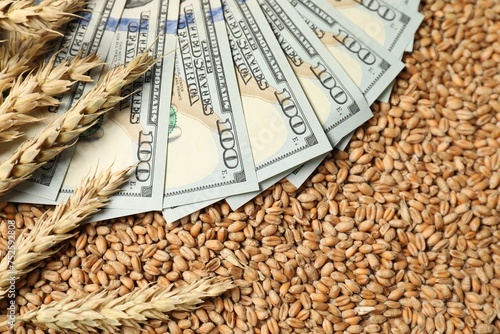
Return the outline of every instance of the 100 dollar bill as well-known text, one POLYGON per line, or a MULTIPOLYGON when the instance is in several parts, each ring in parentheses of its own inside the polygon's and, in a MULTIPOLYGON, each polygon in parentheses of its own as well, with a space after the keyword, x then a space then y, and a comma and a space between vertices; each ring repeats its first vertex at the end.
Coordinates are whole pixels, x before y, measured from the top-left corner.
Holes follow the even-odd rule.
MULTIPOLYGON (((275 0, 258 0, 275 34, 295 73, 327 135, 332 145, 336 146, 347 135, 372 117, 372 113, 362 93, 343 68, 302 19, 289 2, 279 2, 275 0)), ((287 176, 288 180, 298 188, 323 159, 323 155, 307 162, 287 176)))
MULTIPOLYGON (((85 55, 96 53, 104 58, 108 52, 117 24, 125 5, 126 0, 109 0, 97 1, 89 1, 81 18, 67 24, 65 34, 56 48, 57 52, 56 59, 57 64, 68 58, 72 58, 81 52, 85 55)), ((66 150, 36 171, 30 179, 15 188, 21 191, 53 200, 57 197, 69 165, 74 148, 73 147, 66 150)), ((94 83, 78 82, 73 86, 72 90, 61 96, 59 106, 49 108, 41 117, 43 121, 31 132, 27 133, 31 136, 39 128, 47 125, 60 114, 65 112, 82 96, 93 87, 94 83)), ((96 68, 89 74, 93 79, 97 79, 102 68, 96 68)))
POLYGON ((239 83, 240 92, 250 137, 252 150, 259 182, 274 176, 330 150, 331 146, 310 104, 270 27, 265 23, 266 19, 256 0, 243 1, 227 0, 224 4, 224 14, 231 44, 231 49, 239 83))
POLYGON ((405 10, 407 7, 397 3, 380 0, 327 0, 330 5, 334 8, 336 13, 335 18, 340 14, 347 18, 352 24, 357 26, 373 39, 396 56, 400 56, 404 52, 409 41, 414 35, 418 27, 424 19, 423 15, 414 10, 405 10))
MULTIPOLYGON (((419 6, 420 4, 420 0, 397 0, 398 5, 403 5, 407 11, 416 12, 418 12, 419 6)), ((413 51, 414 37, 415 36, 411 36, 410 40, 406 48, 405 49, 406 52, 409 52, 413 51)))
POLYGON ((395 78, 404 67, 403 63, 394 55, 382 47, 349 21, 342 16, 335 16, 334 9, 324 0, 288 0, 300 14, 341 65, 360 89, 369 104, 372 104, 395 78))
POLYGON ((279 2, 275 0, 259 0, 261 7, 291 65, 319 120, 333 147, 345 136, 372 117, 372 113, 366 100, 359 89, 341 66, 288 2, 279 2))
POLYGON ((154 0, 147 3, 125 8, 106 61, 114 65, 129 63, 135 56, 144 53, 152 45, 151 53, 163 57, 149 70, 132 84, 122 90, 123 99, 115 109, 106 113, 102 120, 79 140, 61 191, 61 197, 71 193, 83 175, 98 162, 102 165, 113 165, 113 169, 120 169, 135 165, 128 181, 121 187, 122 191, 113 196, 109 209, 140 209, 144 211, 161 209, 163 200, 167 138, 169 119, 170 96, 172 84, 171 78, 173 69, 178 2, 171 0, 154 0))
POLYGON ((208 200, 189 204, 181 205, 176 207, 164 208, 162 211, 163 216, 167 222, 167 223, 171 223, 175 221, 193 213, 215 203, 221 199, 212 199, 208 200))
POLYGON ((178 31, 179 45, 177 52, 172 95, 171 123, 169 131, 165 197, 163 207, 166 208, 219 198, 254 190, 258 187, 243 111, 239 97, 235 75, 221 7, 219 0, 188 0, 181 3, 178 31))
MULTIPOLYGON (((369 36, 401 60, 410 39, 412 38, 423 19, 423 15, 415 10, 406 10, 408 6, 400 3, 388 2, 381 0, 327 0, 335 8, 335 17, 343 16, 363 31, 369 36)), ((394 85, 394 80, 378 98, 379 101, 388 102, 394 85)))

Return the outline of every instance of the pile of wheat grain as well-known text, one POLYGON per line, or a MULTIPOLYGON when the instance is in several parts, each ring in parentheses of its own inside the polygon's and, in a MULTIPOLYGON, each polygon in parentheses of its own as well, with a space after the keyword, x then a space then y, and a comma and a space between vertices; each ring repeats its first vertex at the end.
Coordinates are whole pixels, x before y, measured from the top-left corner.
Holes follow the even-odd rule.
MULTIPOLYGON (((427 1, 420 8, 426 17, 416 36, 415 51, 405 57, 407 67, 397 81, 390 103, 373 105, 374 118, 356 132, 346 152, 333 152, 299 190, 286 181, 278 183, 234 213, 224 201, 176 222, 167 223, 159 213, 149 213, 91 224, 80 228, 72 239, 19 282, 17 303, 19 315, 36 313, 37 307, 58 301, 89 309, 99 307, 101 300, 88 299, 89 294, 106 289, 120 296, 128 296, 137 288, 145 289, 154 282, 161 287, 181 287, 198 281, 209 272, 233 278, 237 286, 220 296, 206 301, 200 309, 155 314, 153 309, 143 328, 148 333, 352 333, 500 333, 500 327, 500 31, 500 4, 494 0, 464 1, 427 1)), ((24 227, 33 228, 45 209, 35 206, 0 203, 0 257, 6 249, 7 219, 15 219, 19 231, 24 227)), ((20 322, 16 333, 50 333, 38 324, 20 322)), ((112 326, 120 315, 110 312, 106 321, 112 326)), ((122 333, 137 332, 132 325, 125 322, 122 333)))

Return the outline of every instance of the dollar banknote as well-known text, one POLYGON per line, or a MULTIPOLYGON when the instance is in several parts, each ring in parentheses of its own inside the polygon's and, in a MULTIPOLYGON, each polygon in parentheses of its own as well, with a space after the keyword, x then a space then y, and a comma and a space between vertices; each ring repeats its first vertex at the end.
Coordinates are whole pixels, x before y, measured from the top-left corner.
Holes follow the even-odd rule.
POLYGON ((355 130, 351 132, 348 135, 343 138, 342 139, 336 146, 336 148, 342 151, 344 151, 347 147, 352 136, 354 135, 355 131, 355 130))
POLYGON ((141 77, 121 92, 124 98, 116 108, 106 113, 99 123, 81 136, 71 161, 60 192, 60 197, 71 194, 81 177, 97 164, 107 166, 112 164, 115 170, 121 169, 134 165, 131 177, 121 188, 122 190, 113 197, 108 207, 112 209, 130 209, 139 208, 144 211, 161 209, 163 201, 167 139, 169 124, 170 95, 172 88, 172 76, 176 43, 176 22, 178 14, 178 2, 170 0, 153 0, 131 8, 126 7, 120 20, 106 62, 112 65, 127 64, 137 55, 148 51, 149 47, 151 54, 159 56, 159 61, 141 77))
POLYGON ((297 188, 299 188, 315 170, 321 163, 325 159, 326 154, 309 161, 293 171, 286 176, 287 180, 291 183, 297 188))
MULTIPOLYGON (((359 89, 339 63, 322 43, 314 33, 301 18, 290 3, 273 0, 258 0, 279 42, 313 107, 332 145, 336 146, 348 134, 372 117, 372 113, 364 97, 359 89)), ((287 176, 288 180, 297 187, 301 185, 325 157, 321 156, 307 162, 287 176)))
MULTIPOLYGON (((66 199, 68 196, 65 195, 61 196, 59 200, 50 200, 46 198, 18 191, 14 189, 8 193, 2 196, 2 201, 10 202, 15 203, 25 203, 47 205, 55 205, 60 204, 62 200, 66 199)), ((132 207, 128 209, 115 209, 107 207, 102 208, 101 210, 92 214, 88 221, 88 222, 95 221, 101 221, 109 219, 117 218, 131 215, 138 214, 145 212, 144 208, 138 207, 132 207)))
POLYGON ((172 95, 171 122, 169 130, 167 168, 163 207, 172 207, 229 196, 237 193, 255 190, 258 186, 243 110, 237 88, 237 83, 230 52, 220 0, 188 0, 181 3, 178 30, 179 47, 177 51, 172 95))
POLYGON ((364 32, 342 16, 335 16, 334 8, 324 0, 289 0, 302 17, 338 61, 360 89, 370 106, 394 79, 404 67, 403 63, 389 51, 382 47, 364 32))
MULTIPOLYGON (((266 189, 282 179, 291 172, 289 171, 285 171, 259 183, 259 190, 236 195, 225 198, 226 201, 234 211, 246 203, 266 189)), ((214 200, 203 201, 185 205, 170 208, 166 208, 162 210, 163 215, 169 223, 184 217, 215 203, 223 199, 212 199, 214 200)))
MULTIPOLYGON (((409 10, 408 4, 403 4, 396 1, 389 2, 382 0, 327 0, 335 9, 335 17, 342 15, 353 24, 357 26, 373 39, 392 53, 401 59, 403 54, 410 40, 423 20, 423 15, 416 10, 409 10)), ((394 83, 393 81, 377 99, 383 102, 388 102, 394 83)))
POLYGON ((339 63, 317 37, 314 33, 301 18, 290 3, 274 0, 258 0, 290 64, 310 102, 320 122, 332 145, 335 146, 345 136, 372 117, 372 113, 366 100, 359 89, 339 63))
POLYGON ((217 202, 222 199, 210 199, 212 200, 203 201, 184 205, 176 206, 178 207, 164 208, 162 211, 163 216, 167 222, 167 223, 171 223, 175 221, 193 213, 217 202))
POLYGON ((415 10, 410 10, 396 1, 374 0, 326 0, 334 9, 333 13, 336 19, 341 14, 353 24, 358 27, 375 41, 397 56, 401 55, 423 20, 424 16, 415 10))
POLYGON ((241 97, 250 136, 251 146, 259 182, 274 176, 330 150, 331 146, 312 107, 298 81, 269 25, 265 24, 266 19, 256 0, 243 1, 224 0, 224 15, 229 35, 234 64, 236 69, 241 97))
MULTIPOLYGON (((63 60, 72 58, 80 53, 84 56, 93 53, 101 55, 103 61, 109 49, 119 19, 125 6, 126 0, 90 0, 86 6, 85 11, 81 13, 81 18, 67 24, 65 34, 55 46, 56 59, 55 63, 59 65, 63 60)), ((30 179, 17 186, 17 190, 54 200, 56 199, 68 168, 74 148, 70 148, 37 170, 30 179)), ((39 117, 44 119, 37 126, 33 126, 26 132, 28 136, 35 136, 48 124, 60 114, 65 112, 82 96, 92 87, 94 83, 78 82, 73 86, 71 91, 59 97, 60 102, 58 106, 49 108, 47 112, 40 113, 39 117)), ((100 67, 91 71, 90 76, 97 79, 102 68, 100 67)))
MULTIPOLYGON (((406 6, 406 10, 409 12, 418 12, 419 7, 420 3, 420 0, 397 0, 396 2, 401 5, 402 5, 406 6)), ((412 36, 406 48, 405 49, 406 52, 409 52, 413 51, 414 37, 415 36, 412 36)))

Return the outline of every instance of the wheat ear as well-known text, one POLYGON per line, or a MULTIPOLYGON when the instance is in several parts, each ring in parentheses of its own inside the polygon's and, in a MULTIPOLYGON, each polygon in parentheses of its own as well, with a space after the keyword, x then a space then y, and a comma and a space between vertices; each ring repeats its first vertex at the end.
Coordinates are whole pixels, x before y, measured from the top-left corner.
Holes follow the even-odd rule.
POLYGON ((13 270, 9 270, 9 263, 6 256, 0 262, 0 300, 6 294, 9 286, 9 278, 15 277, 17 280, 36 268, 40 261, 50 256, 55 252, 52 247, 72 237, 71 231, 80 226, 85 219, 105 206, 113 194, 119 190, 119 186, 124 183, 130 167, 114 173, 109 168, 99 173, 92 173, 84 179, 69 198, 56 206, 53 212, 46 213, 30 231, 16 241, 16 256, 14 260, 13 270))
MULTIPOLYGON (((46 44, 48 42, 47 35, 38 36, 37 38, 29 37, 24 39, 20 38, 18 34, 11 34, 8 41, 0 46, 0 92, 3 92, 12 87, 12 83, 24 72, 39 65, 36 62, 37 58, 48 51, 46 44)), ((1 100, 1 93, 0 95, 0 102, 1 100)))
POLYGON ((140 288, 122 296, 117 296, 117 292, 102 291, 98 293, 91 294, 80 300, 71 301, 71 296, 30 311, 16 319, 26 321, 65 333, 72 331, 83 333, 89 333, 103 330, 112 333, 120 333, 120 326, 127 326, 141 329, 141 324, 145 324, 150 319, 169 320, 165 312, 178 311, 188 311, 196 309, 202 303, 204 298, 215 297, 220 295, 226 291, 235 287, 231 281, 220 281, 215 278, 204 278, 189 285, 173 289, 171 284, 166 290, 157 286, 140 288))
POLYGON ((81 133, 94 124, 95 120, 123 99, 120 95, 121 89, 135 80, 139 77, 156 62, 156 58, 145 54, 137 56, 125 66, 121 65, 114 68, 105 74, 95 87, 73 105, 66 113, 62 114, 46 127, 37 138, 33 138, 22 143, 8 159, 0 165, 0 197, 6 193, 16 185, 30 177, 35 170, 53 158, 65 149, 75 143, 81 133))
POLYGON ((53 97, 68 91, 70 86, 77 81, 92 81, 90 77, 84 74, 90 70, 102 64, 96 55, 92 55, 82 58, 80 53, 70 61, 65 60, 60 65, 54 66, 57 55, 54 55, 48 62, 33 73, 29 74, 25 77, 19 77, 14 83, 7 96, 0 106, 0 142, 12 140, 22 135, 16 128, 17 126, 37 121, 37 118, 27 117, 24 115, 43 107, 59 105, 59 101, 53 97))
POLYGON ((5 36, 0 37, 6 40, 0 47, 0 93, 11 87, 8 85, 21 73, 35 66, 37 58, 51 51, 51 46, 48 42, 62 35, 55 31, 77 16, 73 14, 82 11, 87 2, 80 0, 44 0, 39 5, 34 5, 32 0, 28 1, 21 1, 5 0, 0 2, 0 29, 3 23, 9 25, 8 16, 9 12, 22 11, 23 15, 27 15, 27 21, 13 26, 13 30, 9 30, 5 31, 5 36), (25 29, 17 29, 17 26, 28 25, 25 29), (30 34, 23 33, 30 29, 35 32, 30 34), (35 16, 29 15, 35 12, 35 16), (14 7, 10 5, 16 3, 14 7), (39 28, 45 24, 47 26, 39 28))
POLYGON ((39 34, 41 32, 48 32, 56 36, 62 34, 57 31, 61 26, 76 17, 74 13, 83 10, 86 1, 76 0, 69 1, 67 0, 45 0, 36 5, 30 0, 20 0, 16 1, 4 1, 3 8, 0 5, 0 27, 8 31, 33 35, 39 34))

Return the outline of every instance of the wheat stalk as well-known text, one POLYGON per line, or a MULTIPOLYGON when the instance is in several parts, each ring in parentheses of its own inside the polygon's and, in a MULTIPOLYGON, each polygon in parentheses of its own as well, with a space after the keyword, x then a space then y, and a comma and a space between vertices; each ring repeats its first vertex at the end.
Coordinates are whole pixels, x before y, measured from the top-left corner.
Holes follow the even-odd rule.
POLYGON ((38 121, 38 119, 33 117, 27 117, 23 115, 32 112, 39 108, 58 105, 60 101, 53 97, 68 91, 70 86, 77 81, 83 81, 88 82, 92 81, 90 77, 84 74, 89 70, 102 64, 96 55, 92 55, 82 58, 80 53, 70 61, 66 60, 55 67, 56 54, 44 65, 35 72, 28 75, 24 78, 20 77, 14 82, 9 94, 0 106, 0 142, 12 140, 22 135, 22 132, 17 131, 17 126, 38 121))
POLYGON ((204 278, 189 285, 173 289, 171 284, 166 290, 157 286, 140 288, 122 296, 117 296, 117 292, 102 291, 98 293, 91 294, 80 300, 71 301, 70 296, 59 301, 48 304, 28 312, 16 319, 20 321, 26 321, 65 333, 72 331, 83 333, 97 332, 97 330, 103 330, 112 333, 120 333, 120 326, 128 326, 141 329, 141 324, 145 324, 150 319, 169 320, 165 312, 178 311, 190 311, 195 309, 202 303, 204 298, 215 297, 234 287, 232 281, 220 281, 215 278, 204 278))
POLYGON ((110 70, 102 78, 85 96, 77 101, 68 111, 58 117, 42 131, 38 138, 33 138, 22 143, 8 159, 0 165, 0 197, 6 193, 16 185, 30 177, 35 170, 53 158, 65 149, 76 142, 80 134, 94 124, 95 120, 123 99, 120 94, 122 88, 131 83, 139 77, 156 62, 156 58, 148 55, 147 52, 137 56, 125 66, 121 65, 110 70))
POLYGON ((55 252, 51 248, 72 237, 71 231, 80 226, 85 219, 106 205, 112 195, 118 191, 118 187, 126 180, 126 175, 131 167, 112 173, 110 167, 101 173, 92 173, 84 179, 69 198, 58 205, 50 215, 46 213, 30 231, 16 241, 16 255, 13 265, 14 270, 9 270, 9 263, 6 256, 0 262, 0 300, 6 294, 9 286, 9 278, 16 277, 16 280, 24 276, 36 267, 40 261, 50 256, 55 252))
POLYGON ((11 32, 35 35, 41 32, 47 32, 55 36, 62 35, 57 30, 64 24, 76 17, 75 13, 84 9, 85 2, 80 0, 75 0, 71 1, 65 0, 45 0, 35 6, 31 0, 19 0, 17 1, 4 1, 0 6, 0 27, 11 32))

